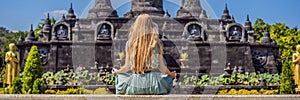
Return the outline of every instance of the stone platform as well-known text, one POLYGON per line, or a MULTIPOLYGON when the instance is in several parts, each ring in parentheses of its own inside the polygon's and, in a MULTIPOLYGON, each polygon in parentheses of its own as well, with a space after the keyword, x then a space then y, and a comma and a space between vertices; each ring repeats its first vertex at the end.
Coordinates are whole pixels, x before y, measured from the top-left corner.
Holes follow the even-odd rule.
POLYGON ((0 95, 0 100, 299 100, 300 96, 300 95, 0 95))

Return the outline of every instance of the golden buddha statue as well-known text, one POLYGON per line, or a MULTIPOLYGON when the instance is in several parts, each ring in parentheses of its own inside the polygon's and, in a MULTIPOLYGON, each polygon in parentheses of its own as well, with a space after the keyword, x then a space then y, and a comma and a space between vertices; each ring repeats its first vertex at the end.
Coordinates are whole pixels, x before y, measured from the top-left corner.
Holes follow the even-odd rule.
POLYGON ((293 54, 293 65, 294 63, 293 67, 294 75, 295 84, 298 85, 299 88, 300 82, 300 45, 297 45, 296 48, 296 53, 293 54))
POLYGON ((4 84, 8 84, 8 88, 11 88, 12 82, 15 77, 19 77, 20 69, 20 65, 19 61, 20 61, 19 53, 18 53, 14 50, 16 50, 16 47, 14 43, 10 43, 12 44, 9 44, 9 51, 7 52, 5 57, 6 67, 5 75, 4 84))

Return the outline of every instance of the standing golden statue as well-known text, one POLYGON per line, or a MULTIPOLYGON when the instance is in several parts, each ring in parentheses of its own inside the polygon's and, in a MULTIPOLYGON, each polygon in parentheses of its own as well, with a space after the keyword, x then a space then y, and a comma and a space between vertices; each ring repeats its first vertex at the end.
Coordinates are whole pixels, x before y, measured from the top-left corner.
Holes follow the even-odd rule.
POLYGON ((8 88, 11 88, 12 82, 15 77, 19 77, 20 73, 19 75, 20 71, 20 65, 19 61, 20 61, 19 53, 18 53, 14 50, 16 50, 16 47, 14 43, 10 43, 12 44, 9 44, 9 51, 7 52, 5 57, 6 67, 5 75, 4 84, 8 84, 8 88))
POLYGON ((296 48, 296 53, 293 54, 293 61, 294 67, 293 65, 294 76, 295 84, 299 86, 298 87, 300 86, 300 45, 297 45, 296 48))

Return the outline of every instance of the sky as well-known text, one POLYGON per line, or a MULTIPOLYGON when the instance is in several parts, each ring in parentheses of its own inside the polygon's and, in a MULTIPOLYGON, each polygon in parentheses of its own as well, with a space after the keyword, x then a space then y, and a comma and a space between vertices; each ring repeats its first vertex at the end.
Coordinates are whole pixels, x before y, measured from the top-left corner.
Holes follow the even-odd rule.
MULTIPOLYGON (((257 18, 262 18, 266 22, 270 24, 279 23, 286 23, 290 27, 296 27, 300 28, 300 4, 300 0, 200 0, 203 7, 208 13, 211 18, 220 18, 224 9, 226 2, 230 11, 230 14, 234 16, 237 22, 244 24, 248 13, 253 24, 257 18)), ((30 24, 37 25, 41 20, 41 19, 45 18, 47 13, 50 13, 50 15, 60 21, 62 15, 66 13, 70 6, 70 3, 73 3, 74 8, 75 12, 78 17, 86 17, 88 11, 93 5, 94 0, 1 0, 0 7, 0 27, 5 27, 12 31, 17 31, 19 30, 24 31, 28 31, 30 28, 30 24)), ((122 15, 130 10, 130 0, 111 0, 113 6, 118 12, 119 16, 124 16, 122 15)), ((172 17, 175 17, 180 5, 182 0, 164 0, 164 9, 170 13, 172 17)))

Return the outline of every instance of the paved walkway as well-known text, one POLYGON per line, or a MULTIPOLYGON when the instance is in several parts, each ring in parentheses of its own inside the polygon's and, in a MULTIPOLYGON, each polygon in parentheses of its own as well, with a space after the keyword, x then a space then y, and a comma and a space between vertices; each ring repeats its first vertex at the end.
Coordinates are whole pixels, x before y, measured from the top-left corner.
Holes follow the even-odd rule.
POLYGON ((300 100, 300 95, 0 95, 0 100, 300 100))

